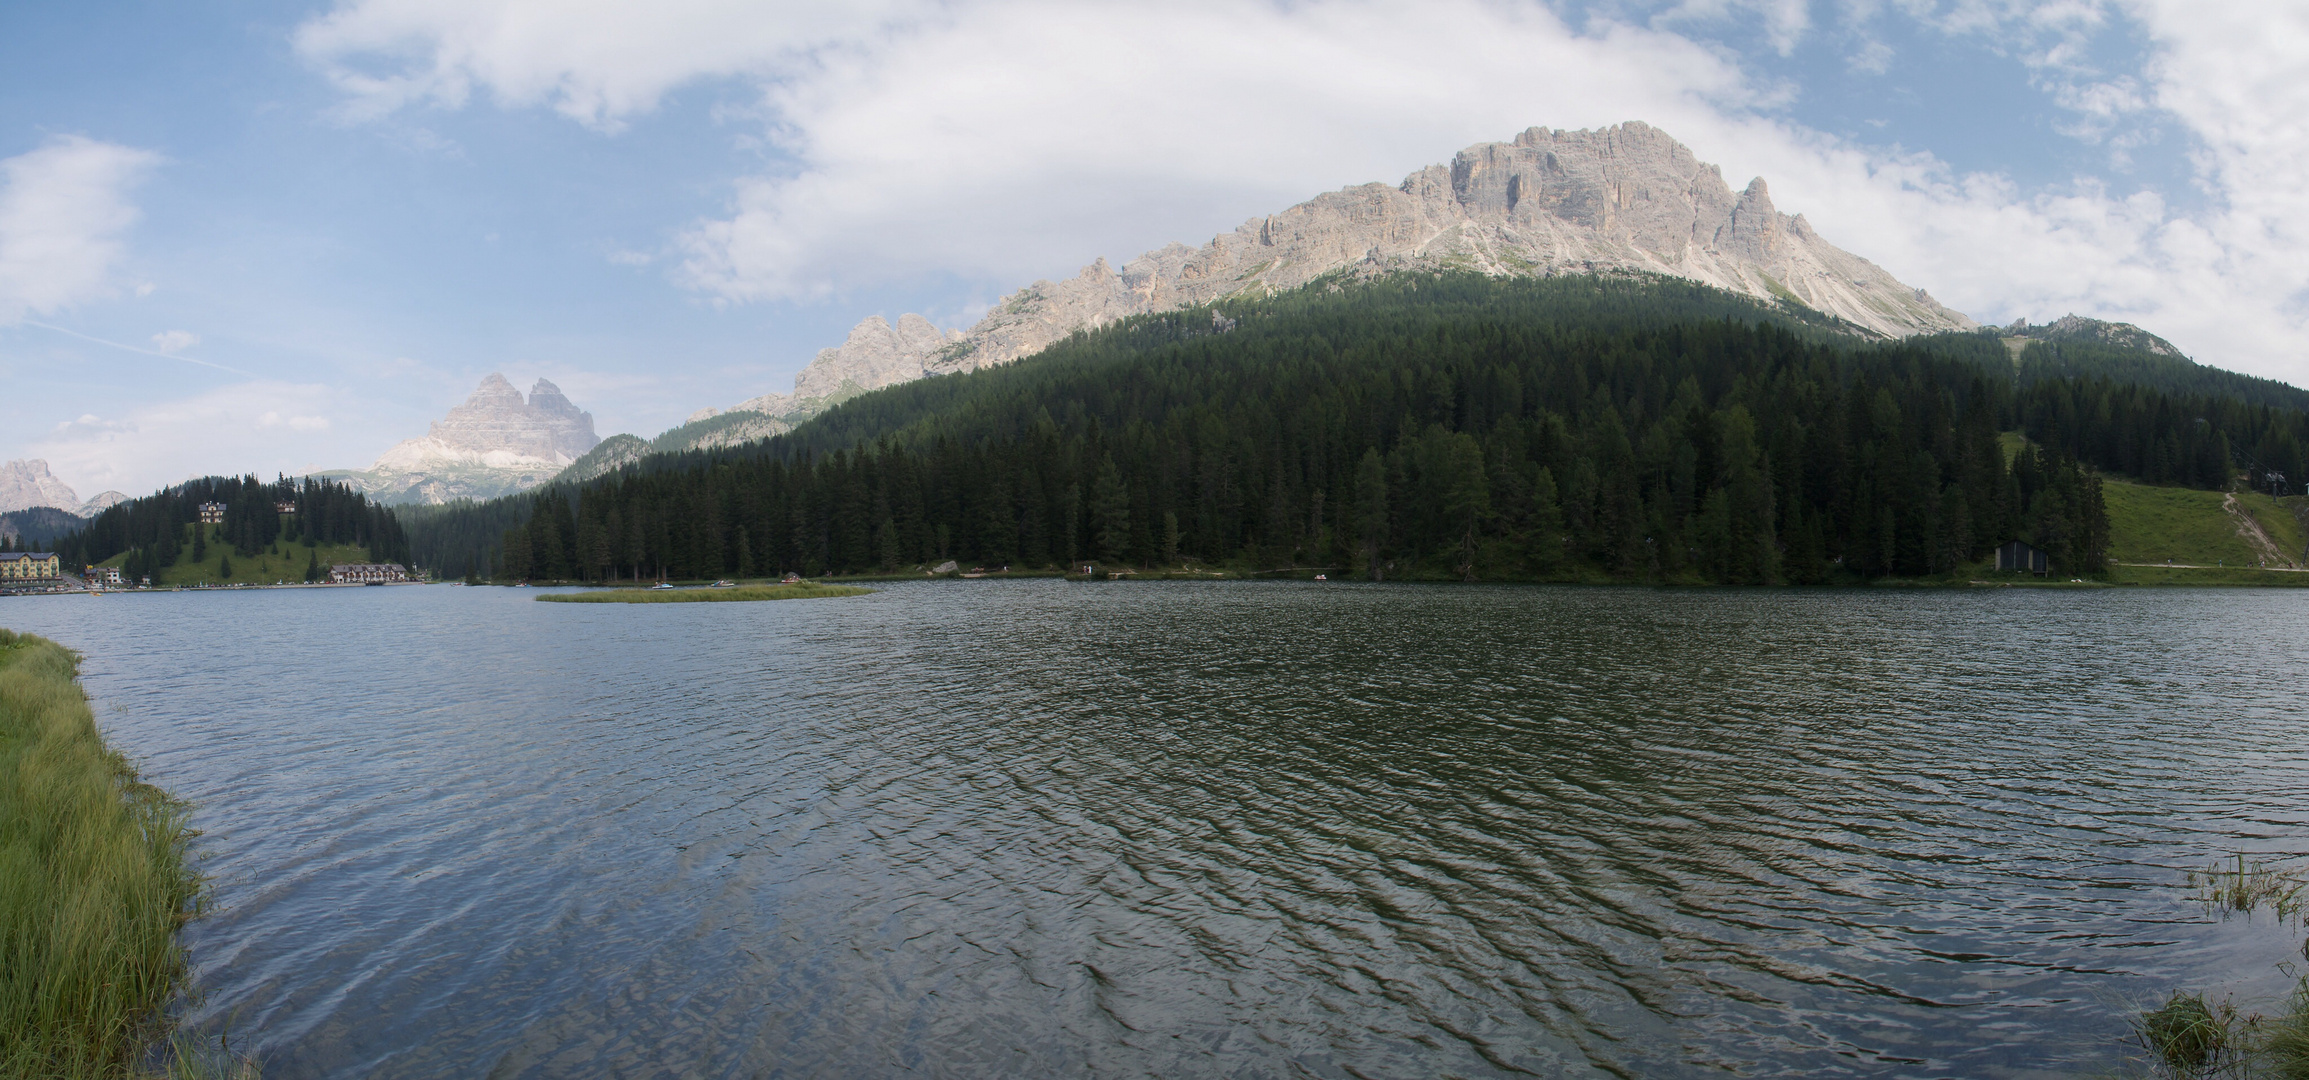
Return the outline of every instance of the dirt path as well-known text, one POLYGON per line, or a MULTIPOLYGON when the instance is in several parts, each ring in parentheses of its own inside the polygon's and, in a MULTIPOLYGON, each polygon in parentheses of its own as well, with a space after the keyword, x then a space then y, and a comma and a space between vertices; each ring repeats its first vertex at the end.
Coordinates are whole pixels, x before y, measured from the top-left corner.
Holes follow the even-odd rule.
POLYGON ((2222 508, 2237 524, 2238 533, 2264 562, 2265 566, 2272 568, 2298 569, 2298 563, 2278 546, 2259 522, 2239 501, 2234 492, 2225 493, 2222 508))

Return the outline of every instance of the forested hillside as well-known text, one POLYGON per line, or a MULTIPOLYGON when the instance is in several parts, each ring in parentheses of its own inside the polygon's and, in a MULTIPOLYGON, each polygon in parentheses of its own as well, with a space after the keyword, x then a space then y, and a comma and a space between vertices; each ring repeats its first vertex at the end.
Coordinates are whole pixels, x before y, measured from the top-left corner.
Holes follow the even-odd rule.
POLYGON ((526 524, 504 533, 494 567, 502 576, 562 579, 888 570, 948 558, 987 565, 1168 564, 1187 559, 1249 567, 1318 566, 1384 577, 1795 582, 1941 573, 2015 536, 2047 546, 2064 574, 2097 571, 2109 542, 2097 480, 2061 446, 2027 449, 2008 467, 1997 434, 2022 420, 2009 355, 1992 337, 1927 345, 1861 346, 1829 326, 1686 283, 1596 278, 1505 281, 1468 277, 1401 277, 1125 321, 1004 368, 904 385, 861 397, 784 436, 738 450, 655 459, 579 489, 547 489, 526 524))
POLYGON ((2285 383, 2201 365, 2182 357, 2098 343, 2037 341, 2029 344, 2017 359, 2017 375, 2023 386, 2066 379, 2095 380, 2209 400, 2231 400, 2244 404, 2298 411, 2309 410, 2309 391, 2285 383))
POLYGON ((83 529, 57 541, 57 550, 68 567, 102 563, 126 552, 122 572, 133 580, 177 564, 187 554, 196 562, 204 557, 209 532, 188 528, 198 522, 198 506, 212 501, 224 504, 224 519, 215 536, 244 560, 279 542, 363 548, 377 561, 408 563, 410 547, 397 517, 341 483, 316 479, 262 481, 252 477, 206 477, 106 508, 83 529), (279 503, 294 504, 292 515, 278 513, 279 503))

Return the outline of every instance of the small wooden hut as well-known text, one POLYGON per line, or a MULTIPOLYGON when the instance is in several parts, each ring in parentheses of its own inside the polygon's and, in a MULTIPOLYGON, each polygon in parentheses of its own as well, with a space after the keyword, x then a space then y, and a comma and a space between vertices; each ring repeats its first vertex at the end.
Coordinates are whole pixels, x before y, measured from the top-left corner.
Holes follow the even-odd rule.
POLYGON ((2044 550, 2016 539, 1996 547, 1996 570, 2001 571, 2017 571, 2031 573, 2042 576, 2049 574, 2049 558, 2044 550))

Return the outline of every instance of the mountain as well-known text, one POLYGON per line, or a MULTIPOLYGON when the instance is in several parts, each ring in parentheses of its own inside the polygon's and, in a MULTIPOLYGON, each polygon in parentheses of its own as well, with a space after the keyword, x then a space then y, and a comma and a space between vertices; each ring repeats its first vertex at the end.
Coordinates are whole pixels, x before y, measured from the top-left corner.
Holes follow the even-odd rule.
POLYGON ((2309 391, 2279 381, 2197 364, 2166 340, 2133 324, 2103 321, 2070 314, 2049 324, 2031 324, 2025 319, 1983 332, 1999 339, 2011 355, 2016 375, 2024 385, 2050 380, 2102 380, 2183 395, 2240 401, 2269 407, 2309 412, 2309 391))
POLYGON ((50 473, 48 463, 40 458, 0 463, 0 513, 39 507, 54 508, 82 518, 90 517, 127 497, 118 491, 108 491, 83 502, 72 489, 50 473))
POLYGON ((2169 342, 2133 324, 2108 322, 2069 314, 2049 324, 2030 324, 2024 317, 2001 330, 2009 345, 2037 341, 2060 343, 2078 343, 2135 350, 2165 357, 2186 359, 2183 353, 2169 342))
POLYGON ((1995 338, 1972 332, 1884 344, 1802 310, 1655 272, 1515 277, 1467 272, 1381 274, 1127 319, 1065 340, 1015 364, 873 390, 752 447, 655 458, 615 480, 503 503, 531 511, 505 528, 458 527, 468 552, 444 556, 512 580, 753 577, 795 573, 936 573, 939 565, 1122 569, 1431 579, 1851 583, 1890 575, 1964 580, 1992 548, 2018 536, 2047 550, 2064 575, 2096 572, 2107 550, 2106 512, 2084 460, 2101 437, 2171 446, 2193 481, 2208 448, 2281 441, 2309 430, 2309 418, 2238 407, 2181 413, 2156 396, 2114 399, 2090 386, 2074 416, 2105 417, 2083 431, 2022 393, 1995 338), (2001 439, 2017 425, 2035 445, 2010 455, 2001 439))
POLYGON ((666 432, 664 450, 737 442, 733 413, 765 418, 755 429, 774 434, 850 395, 934 374, 968 371, 1014 361, 1073 334, 1133 315, 1169 311, 1234 296, 1277 294, 1337 273, 1363 277, 1403 270, 1470 270, 1501 278, 1633 271, 1674 276, 1840 318, 1862 337, 1892 338, 1974 328, 1972 320, 1820 237, 1802 217, 1778 213, 1762 177, 1734 193, 1719 171, 1662 131, 1631 121, 1603 130, 1563 131, 1534 127, 1509 142, 1475 145, 1392 186, 1373 183, 1331 192, 1218 236, 1199 249, 1173 244, 1114 268, 1101 258, 1065 282, 1039 281, 1010 295, 967 332, 941 331, 921 316, 904 315, 894 327, 878 315, 860 323, 841 347, 824 350, 797 378, 794 393, 758 396, 702 421, 718 427, 666 432))
POLYGON ((490 374, 464 404, 450 409, 445 419, 433 422, 426 437, 403 441, 381 455, 369 470, 328 472, 319 475, 342 479, 364 493, 378 495, 380 503, 440 503, 459 498, 489 498, 542 485, 602 442, 594 432, 592 415, 577 408, 553 383, 540 378, 526 399, 500 374, 490 374))
POLYGON ((651 452, 650 443, 631 434, 618 434, 604 440, 557 475, 555 479, 560 482, 577 483, 610 473, 623 466, 640 460, 651 452))

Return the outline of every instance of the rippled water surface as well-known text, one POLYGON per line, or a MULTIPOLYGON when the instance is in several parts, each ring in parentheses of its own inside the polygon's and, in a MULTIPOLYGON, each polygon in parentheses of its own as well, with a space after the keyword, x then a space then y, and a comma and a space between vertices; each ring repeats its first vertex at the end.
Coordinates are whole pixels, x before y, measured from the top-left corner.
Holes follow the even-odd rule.
POLYGON ((2189 896, 2182 872, 2222 851, 2309 851, 2308 596, 2278 591, 1836 592, 946 581, 900 584, 859 600, 652 606, 534 604, 532 591, 435 587, 0 601, 0 621, 80 648, 102 723, 156 780, 197 804, 216 910, 191 932, 206 1025, 229 1024, 273 1077, 1788 1075, 2010 1076, 2065 1074, 2109 1061, 2126 1006, 2186 985, 2275 997, 2300 938, 2266 918, 2221 920, 2189 896))

